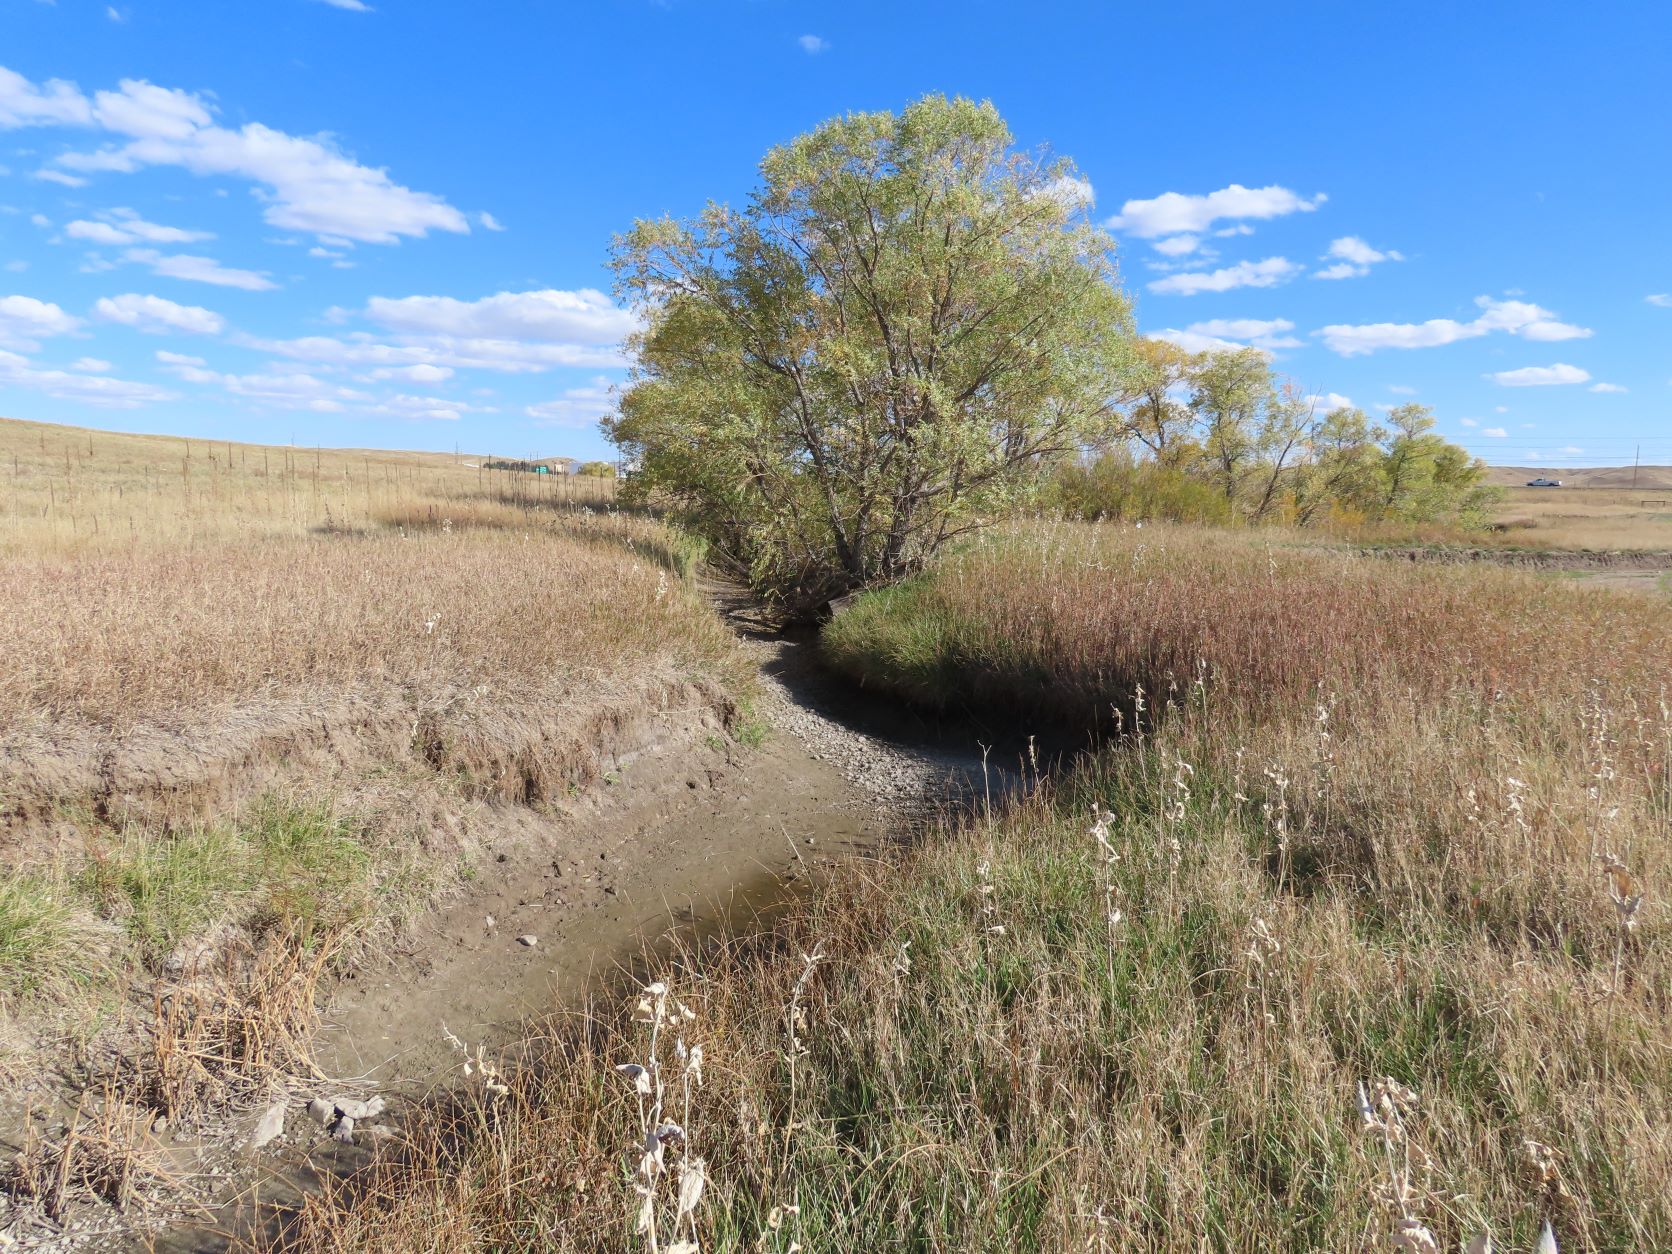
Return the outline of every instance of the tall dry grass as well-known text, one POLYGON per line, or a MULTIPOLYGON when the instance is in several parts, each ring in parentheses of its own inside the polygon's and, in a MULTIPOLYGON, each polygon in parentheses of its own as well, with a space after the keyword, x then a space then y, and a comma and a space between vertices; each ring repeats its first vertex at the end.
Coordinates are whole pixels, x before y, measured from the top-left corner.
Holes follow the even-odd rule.
POLYGON ((375 525, 381 513, 418 502, 440 506, 491 499, 548 508, 561 503, 600 506, 614 500, 614 480, 575 476, 542 476, 486 469, 480 456, 372 450, 324 450, 106 432, 0 418, 0 556, 89 553, 131 548, 179 549, 205 543, 305 536, 324 530, 351 530, 375 525))
MULTIPOLYGON (((1654 606, 1605 594, 1572 595, 1506 572, 1410 567, 1180 531, 1067 527, 999 536, 946 561, 915 584, 863 598, 829 629, 832 654, 864 681, 946 704, 1004 701, 1034 726, 1118 726, 1125 735, 1056 786, 816 895, 804 915, 768 936, 656 968, 693 1016, 680 1030, 704 1070, 658 1169, 704 1160, 697 1232, 703 1250, 1411 1250, 1532 1248, 1546 1222, 1565 1252, 1672 1249, 1672 932, 1666 917, 1672 623, 1654 606)), ((411 1156, 307 1208, 290 1237, 296 1250, 640 1249, 641 1093, 614 1068, 646 1061, 632 1001, 552 1031, 554 1046, 502 1093, 417 1132, 411 1156)))

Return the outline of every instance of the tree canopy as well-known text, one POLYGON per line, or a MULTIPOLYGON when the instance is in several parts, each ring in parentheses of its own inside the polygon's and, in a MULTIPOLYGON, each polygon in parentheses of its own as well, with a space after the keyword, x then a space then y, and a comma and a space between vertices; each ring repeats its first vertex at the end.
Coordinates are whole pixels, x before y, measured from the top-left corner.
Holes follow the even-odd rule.
POLYGON ((616 241, 613 262, 619 289, 644 319, 632 345, 637 360, 609 432, 640 467, 630 490, 672 499, 725 557, 789 613, 800 613, 848 590, 915 570, 944 543, 1016 501, 1053 457, 1077 451, 1110 422, 1136 354, 1129 304, 1118 286, 1112 240, 1088 221, 1086 188, 1066 160, 1018 150, 993 105, 930 95, 897 114, 875 111, 837 118, 765 156, 759 188, 741 209, 713 203, 694 221, 641 221, 616 241))

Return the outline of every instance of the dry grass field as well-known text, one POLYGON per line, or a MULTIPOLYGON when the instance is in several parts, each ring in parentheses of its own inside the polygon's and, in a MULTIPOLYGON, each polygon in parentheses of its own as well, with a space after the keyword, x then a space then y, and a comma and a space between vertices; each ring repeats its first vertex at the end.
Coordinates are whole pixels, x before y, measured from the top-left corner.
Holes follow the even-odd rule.
POLYGON ((686 702, 723 706, 742 675, 733 643, 689 579, 691 544, 655 520, 614 510, 612 482, 481 470, 470 458, 276 449, 96 433, 11 422, 0 424, 0 456, 12 480, 0 498, 0 635, 8 651, 0 691, 0 1079, 23 1077, 70 1032, 91 1050, 88 1023, 119 1021, 143 1039, 151 990, 207 942, 214 955, 275 945, 293 958, 383 932, 457 886, 475 839, 460 816, 487 799, 543 804, 586 780, 608 729, 686 702))
POLYGON ((484 469, 482 456, 362 450, 316 450, 104 432, 0 418, 0 555, 95 552, 134 547, 179 547, 215 540, 241 540, 375 526, 384 511, 495 499, 531 506, 570 502, 602 504, 613 499, 614 481, 584 477, 511 474, 484 469))
POLYGON ((1593 589, 1580 596, 1520 573, 1272 549, 1258 538, 1156 527, 1034 526, 972 545, 915 582, 864 596, 826 631, 831 659, 864 683, 942 706, 1006 707, 1023 726, 1119 729, 1121 738, 1070 778, 822 896, 772 938, 667 964, 636 1004, 552 1027, 556 1050, 533 1074, 502 1080, 413 1137, 414 1153, 357 1194, 311 1204, 293 1247, 311 1251, 650 1248, 650 1232, 720 1250, 1455 1250, 1489 1230, 1496 1250, 1531 1250, 1547 1222, 1566 1252, 1672 1249, 1672 934, 1662 902, 1672 863, 1672 621, 1653 603, 1593 589))
POLYGON ((1500 542, 1566 550, 1597 552, 1672 552, 1672 467, 1548 469, 1494 467, 1489 481, 1504 489, 1504 498, 1496 514, 1500 542), (1562 488, 1528 488, 1527 482, 1540 477, 1560 479, 1562 488))

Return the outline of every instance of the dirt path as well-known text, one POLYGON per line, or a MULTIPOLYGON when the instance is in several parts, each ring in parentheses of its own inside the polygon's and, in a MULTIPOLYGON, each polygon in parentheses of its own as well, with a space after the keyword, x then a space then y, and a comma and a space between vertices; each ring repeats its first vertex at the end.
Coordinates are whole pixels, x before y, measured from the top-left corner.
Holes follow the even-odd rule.
POLYGON ((606 786, 561 816, 517 805, 485 806, 478 819, 496 832, 491 854, 464 895, 442 909, 382 962, 363 965, 328 989, 317 1062, 332 1080, 287 1095, 285 1131, 261 1148, 181 1145, 177 1150, 195 1171, 225 1173, 212 1226, 174 1230, 154 1248, 195 1251, 220 1248, 226 1231, 246 1229, 260 1207, 293 1204, 324 1177, 342 1175, 366 1159, 366 1145, 340 1146, 302 1112, 308 1097, 344 1094, 387 1102, 379 1121, 398 1131, 403 1111, 458 1075, 462 1059, 454 1041, 505 1049, 525 1038, 527 1019, 582 1000, 669 936, 753 927, 794 901, 831 865, 878 856, 942 809, 995 793, 1011 782, 1022 746, 1009 743, 983 757, 981 729, 936 726, 889 699, 862 693, 818 666, 815 639, 779 637, 752 620, 745 604, 721 598, 721 607, 759 664, 760 684, 753 713, 765 727, 765 740, 752 749, 715 735, 693 745, 688 728, 619 767, 606 786))

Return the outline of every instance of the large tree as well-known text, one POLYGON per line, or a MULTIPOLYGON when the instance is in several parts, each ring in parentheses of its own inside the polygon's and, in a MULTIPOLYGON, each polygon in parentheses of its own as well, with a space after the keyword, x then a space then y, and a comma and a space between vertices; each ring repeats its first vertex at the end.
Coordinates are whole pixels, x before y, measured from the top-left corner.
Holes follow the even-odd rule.
POLYGON ((761 186, 742 209, 712 204, 696 221, 642 221, 615 242, 617 288, 643 315, 633 373, 609 432, 640 467, 632 490, 673 499, 716 547, 789 613, 801 613, 853 588, 903 575, 1023 492, 1042 465, 1106 426, 1134 348, 1129 305, 1117 285, 1111 240, 1087 221, 1088 191, 1066 162, 1019 151, 993 105, 931 95, 897 114, 862 113, 836 119, 766 155, 761 186))

